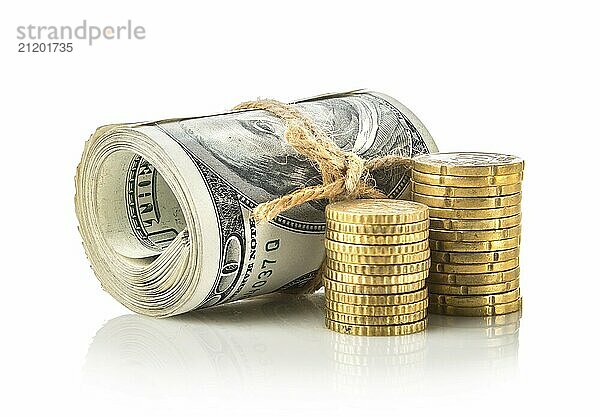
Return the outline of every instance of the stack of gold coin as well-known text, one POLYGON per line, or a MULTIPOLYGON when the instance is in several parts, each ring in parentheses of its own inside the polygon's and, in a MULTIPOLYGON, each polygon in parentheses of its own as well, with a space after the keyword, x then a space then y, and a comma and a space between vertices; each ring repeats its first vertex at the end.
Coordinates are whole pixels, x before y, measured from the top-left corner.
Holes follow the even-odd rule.
POLYGON ((429 216, 427 206, 411 201, 380 199, 368 200, 364 199, 331 203, 326 208, 326 264, 323 270, 326 301, 326 326, 334 331, 346 334, 370 336, 382 336, 401 335, 419 332, 426 328, 428 295, 425 283, 430 265, 429 240, 429 216))
POLYGON ((521 231, 521 185, 523 177, 524 161, 520 158, 510 155, 469 152, 424 154, 415 158, 412 174, 412 190, 413 200, 429 206, 431 219, 430 237, 431 257, 431 267, 428 282, 430 297, 429 312, 439 314, 473 316, 488 316, 511 313, 519 310, 521 306, 519 283, 519 251, 521 231))

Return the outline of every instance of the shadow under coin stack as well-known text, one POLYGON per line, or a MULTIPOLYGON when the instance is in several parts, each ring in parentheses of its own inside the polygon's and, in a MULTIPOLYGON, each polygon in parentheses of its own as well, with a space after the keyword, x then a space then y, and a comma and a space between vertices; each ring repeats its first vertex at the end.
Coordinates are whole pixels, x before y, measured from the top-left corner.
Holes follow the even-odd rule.
POLYGON ((364 199, 331 203, 326 208, 326 265, 323 271, 326 301, 326 326, 334 331, 346 334, 369 336, 386 336, 410 334, 422 331, 426 328, 428 298, 425 283, 430 264, 428 207, 422 204, 408 201, 383 199, 369 200, 364 199))
POLYGON ((429 313, 468 316, 488 316, 511 313, 521 309, 519 282, 519 252, 521 229, 521 183, 523 178, 524 160, 514 156, 499 154, 466 152, 421 155, 415 158, 412 173, 413 200, 430 206, 430 228, 431 266, 428 282, 430 294, 429 313))

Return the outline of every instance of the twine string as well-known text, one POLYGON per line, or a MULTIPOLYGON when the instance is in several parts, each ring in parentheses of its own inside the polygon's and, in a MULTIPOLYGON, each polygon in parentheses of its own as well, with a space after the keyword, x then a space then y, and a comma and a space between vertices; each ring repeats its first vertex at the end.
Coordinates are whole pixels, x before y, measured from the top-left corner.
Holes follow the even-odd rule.
POLYGON ((370 172, 393 167, 403 166, 409 170, 412 166, 411 158, 398 155, 388 155, 368 160, 363 159, 355 153, 342 150, 339 146, 308 117, 290 105, 273 100, 257 100, 240 103, 234 110, 264 110, 274 115, 284 121, 285 127, 284 137, 294 150, 315 163, 322 177, 322 185, 302 187, 285 195, 260 204, 253 211, 253 216, 257 222, 268 221, 274 218, 281 213, 294 207, 314 200, 327 199, 333 201, 362 198, 389 198, 385 194, 376 188, 370 172))

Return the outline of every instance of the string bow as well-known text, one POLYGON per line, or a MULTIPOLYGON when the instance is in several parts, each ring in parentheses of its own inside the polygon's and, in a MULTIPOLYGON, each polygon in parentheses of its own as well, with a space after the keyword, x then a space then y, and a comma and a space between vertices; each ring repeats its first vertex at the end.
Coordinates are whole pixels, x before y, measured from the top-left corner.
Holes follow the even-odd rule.
POLYGON ((283 120, 285 124, 284 138, 298 153, 315 162, 322 177, 322 185, 303 187, 281 197, 259 204, 253 211, 253 217, 259 222, 271 220, 281 213, 294 207, 314 200, 327 199, 333 201, 362 198, 389 198, 384 193, 375 188, 375 183, 370 172, 383 168, 399 166, 411 167, 411 158, 398 155, 388 155, 368 160, 364 159, 352 152, 344 151, 332 140, 309 118, 292 106, 273 100, 257 100, 241 103, 233 110, 264 110, 283 120))

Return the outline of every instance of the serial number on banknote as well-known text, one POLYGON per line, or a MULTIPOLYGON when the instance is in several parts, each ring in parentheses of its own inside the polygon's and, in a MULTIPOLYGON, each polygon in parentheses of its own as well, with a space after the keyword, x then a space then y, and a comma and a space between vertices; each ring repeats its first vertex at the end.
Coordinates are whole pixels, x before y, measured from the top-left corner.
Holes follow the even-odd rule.
POLYGON ((18 43, 18 53, 64 53, 73 52, 73 44, 69 42, 69 43, 52 42, 42 43, 35 42, 33 43, 18 43))
MULTIPOLYGON (((260 270, 257 277, 257 281, 253 283, 252 288, 245 293, 243 297, 248 297, 255 293, 259 291, 261 287, 268 283, 268 280, 274 272, 274 267, 277 262, 277 259, 270 259, 266 258, 259 262, 260 270)), ((271 253, 272 255, 280 248, 280 240, 276 239, 267 241, 264 247, 265 253, 271 253)))

